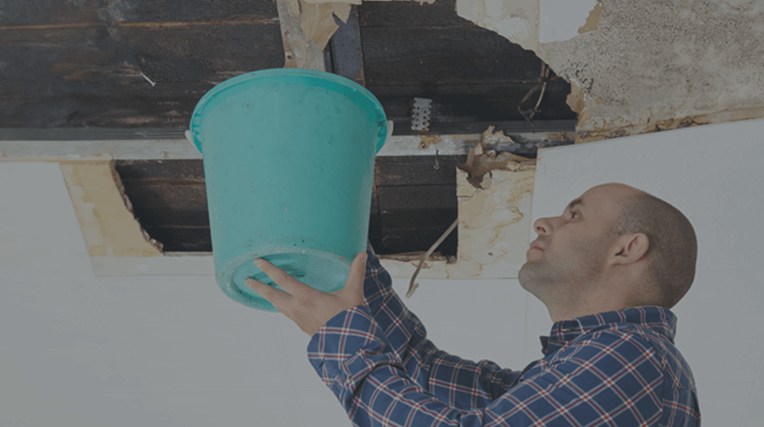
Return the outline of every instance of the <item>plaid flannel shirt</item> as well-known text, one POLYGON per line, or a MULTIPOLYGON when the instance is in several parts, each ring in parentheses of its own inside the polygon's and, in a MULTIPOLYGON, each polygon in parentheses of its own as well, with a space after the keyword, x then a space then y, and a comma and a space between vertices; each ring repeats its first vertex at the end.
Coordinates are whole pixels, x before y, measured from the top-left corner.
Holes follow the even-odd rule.
POLYGON ((343 405, 354 425, 365 426, 699 426, 700 416, 693 377, 689 367, 673 344, 676 318, 668 309, 655 306, 636 307, 554 323, 549 337, 541 337, 543 358, 527 366, 522 372, 502 368, 487 359, 476 362, 461 359, 438 349, 426 336, 425 328, 416 316, 408 310, 392 288, 392 280, 368 244, 367 270, 364 287, 366 304, 353 307, 335 315, 309 340, 308 351, 310 363, 343 405))

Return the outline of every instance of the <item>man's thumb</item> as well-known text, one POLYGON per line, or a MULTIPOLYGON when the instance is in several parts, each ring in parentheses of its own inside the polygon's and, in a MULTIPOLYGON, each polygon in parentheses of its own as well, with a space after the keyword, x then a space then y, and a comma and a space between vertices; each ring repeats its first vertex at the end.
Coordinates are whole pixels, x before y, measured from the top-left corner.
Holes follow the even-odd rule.
POLYGON ((363 286, 365 275, 367 257, 367 253, 363 252, 358 254, 351 264, 349 274, 348 280, 346 284, 346 288, 351 287, 356 288, 360 288, 363 292, 363 286))

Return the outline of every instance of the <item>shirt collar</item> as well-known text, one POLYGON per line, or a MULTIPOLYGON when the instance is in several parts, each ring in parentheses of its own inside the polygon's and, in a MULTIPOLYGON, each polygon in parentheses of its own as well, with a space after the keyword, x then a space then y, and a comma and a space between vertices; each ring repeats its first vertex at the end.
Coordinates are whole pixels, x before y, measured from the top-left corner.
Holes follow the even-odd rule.
POLYGON ((669 309, 658 306, 639 306, 613 311, 579 317, 574 319, 555 322, 552 326, 550 336, 541 336, 542 351, 544 355, 550 354, 555 352, 564 345, 581 335, 588 332, 611 324, 622 323, 634 323, 654 331, 666 337, 673 342, 676 330, 676 317, 669 309))

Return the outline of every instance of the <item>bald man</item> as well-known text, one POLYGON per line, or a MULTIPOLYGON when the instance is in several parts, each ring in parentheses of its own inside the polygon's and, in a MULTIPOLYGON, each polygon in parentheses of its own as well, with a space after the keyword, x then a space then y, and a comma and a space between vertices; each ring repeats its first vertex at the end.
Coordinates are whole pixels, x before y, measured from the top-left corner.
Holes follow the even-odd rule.
POLYGON ((341 403, 356 426, 698 426, 700 415, 692 371, 673 343, 677 319, 670 309, 688 292, 695 275, 697 243, 692 225, 680 211, 654 196, 624 184, 611 183, 593 187, 571 202, 560 216, 539 219, 533 226, 539 237, 532 242, 518 277, 521 286, 544 303, 553 322, 549 337, 541 337, 543 357, 520 371, 503 369, 489 360, 468 361, 439 350, 426 336, 426 330, 418 318, 408 310, 391 286, 391 277, 381 265, 370 245, 354 259, 345 289, 333 294, 313 290, 265 261, 255 261, 285 292, 250 280, 250 285, 311 336, 308 346, 309 361, 341 403))

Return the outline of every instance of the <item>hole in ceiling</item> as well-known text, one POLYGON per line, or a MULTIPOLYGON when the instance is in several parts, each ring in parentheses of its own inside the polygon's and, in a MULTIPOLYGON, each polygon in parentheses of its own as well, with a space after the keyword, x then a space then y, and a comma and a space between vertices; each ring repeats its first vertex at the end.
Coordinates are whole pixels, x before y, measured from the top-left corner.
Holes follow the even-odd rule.
MULTIPOLYGON (((379 255, 398 254, 421 255, 444 233, 457 217, 455 166, 462 156, 441 156, 439 160, 441 167, 433 169, 430 158, 425 156, 392 156, 377 158, 368 237, 379 255)), ((150 236, 162 243, 165 252, 212 252, 203 164, 201 160, 152 160, 130 161, 117 161, 115 166, 132 206, 135 217, 150 236)), ((457 253, 458 228, 448 236, 434 253, 434 260, 440 256, 455 257, 457 253)))

